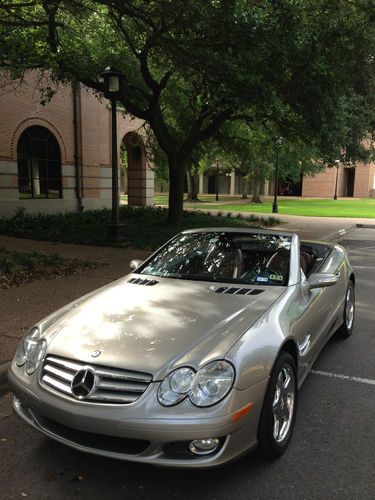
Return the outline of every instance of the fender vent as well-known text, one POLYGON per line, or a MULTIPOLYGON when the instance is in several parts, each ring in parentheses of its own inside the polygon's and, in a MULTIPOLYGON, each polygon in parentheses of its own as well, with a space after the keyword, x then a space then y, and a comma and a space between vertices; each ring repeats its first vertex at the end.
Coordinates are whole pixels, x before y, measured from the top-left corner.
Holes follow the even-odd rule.
POLYGON ((149 286, 153 286, 159 283, 157 280, 144 279, 140 278, 133 278, 128 281, 128 283, 130 283, 140 285, 149 286))
POLYGON ((220 287, 215 290, 216 293, 225 294, 249 295, 258 295, 264 292, 264 290, 260 289, 236 288, 238 287, 220 287))

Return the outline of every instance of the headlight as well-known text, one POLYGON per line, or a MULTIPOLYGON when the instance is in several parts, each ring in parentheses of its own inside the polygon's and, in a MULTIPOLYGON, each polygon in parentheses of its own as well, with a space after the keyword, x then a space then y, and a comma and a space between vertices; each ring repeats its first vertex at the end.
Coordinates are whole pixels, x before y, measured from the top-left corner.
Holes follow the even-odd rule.
POLYGON ((231 388, 234 380, 234 370, 232 365, 225 361, 217 361, 210 363, 197 372, 189 397, 193 404, 200 406, 209 406, 215 404, 226 396, 231 388))
POLYGON ((158 392, 158 398, 160 403, 165 406, 171 406, 178 403, 188 396, 193 404, 200 407, 206 407, 217 403, 227 395, 233 385, 234 377, 234 368, 229 362, 222 360, 209 363, 197 372, 187 367, 177 369, 166 377, 160 386, 158 392))
POLYGON ((18 366, 22 366, 25 364, 26 373, 30 375, 35 372, 43 358, 45 353, 46 347, 46 343, 44 340, 40 340, 40 334, 38 328, 32 328, 25 336, 21 342, 16 352, 15 357, 15 362, 18 366))
POLYGON ((158 398, 160 403, 166 406, 171 406, 181 401, 188 394, 192 387, 196 374, 191 368, 180 368, 168 375, 161 384, 158 391, 158 398))

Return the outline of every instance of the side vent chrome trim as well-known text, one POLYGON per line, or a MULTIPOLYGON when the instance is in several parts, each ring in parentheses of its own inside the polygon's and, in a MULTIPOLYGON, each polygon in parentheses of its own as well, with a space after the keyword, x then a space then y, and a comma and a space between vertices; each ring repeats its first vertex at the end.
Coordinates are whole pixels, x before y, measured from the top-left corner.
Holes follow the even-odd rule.
POLYGON ((304 337, 300 343, 298 343, 298 347, 300 356, 304 356, 308 351, 310 346, 311 341, 310 340, 311 335, 309 333, 308 335, 304 337))

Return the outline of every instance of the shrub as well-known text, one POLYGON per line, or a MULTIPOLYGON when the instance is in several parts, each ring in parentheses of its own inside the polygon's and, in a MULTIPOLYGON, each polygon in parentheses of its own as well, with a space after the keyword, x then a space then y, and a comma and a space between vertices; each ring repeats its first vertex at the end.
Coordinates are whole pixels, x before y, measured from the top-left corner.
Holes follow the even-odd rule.
MULTIPOLYGON (((93 210, 81 212, 67 212, 60 214, 28 214, 20 208, 12 218, 0 218, 0 233, 14 236, 39 240, 56 241, 64 243, 71 243, 105 245, 109 244, 107 240, 107 226, 111 219, 111 211, 107 209, 93 210)), ((184 211, 184 225, 178 225, 170 224, 167 219, 167 209, 159 207, 137 207, 122 205, 120 209, 120 220, 124 225, 124 237, 127 244, 134 247, 154 249, 177 233, 185 229, 201 227, 230 226, 243 227, 260 227, 273 225, 273 223, 253 215, 249 218, 237 219, 225 216, 219 211, 220 223, 218 223, 217 218, 209 213, 204 213, 200 211, 184 211)))

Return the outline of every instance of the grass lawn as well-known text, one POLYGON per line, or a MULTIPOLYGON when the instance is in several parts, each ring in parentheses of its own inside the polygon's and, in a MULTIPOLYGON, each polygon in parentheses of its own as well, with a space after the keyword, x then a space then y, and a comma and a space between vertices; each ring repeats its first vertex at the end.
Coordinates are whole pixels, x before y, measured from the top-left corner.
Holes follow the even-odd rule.
MULTIPOLYGON (((340 199, 336 200, 330 199, 292 198, 278 197, 279 214, 307 216, 328 217, 375 218, 375 198, 361 199, 340 199)), ((210 204, 209 208, 213 210, 217 210, 226 212, 229 211, 272 214, 272 204, 273 200, 268 199, 260 204, 243 203, 242 199, 240 204, 230 203, 210 204)), ((194 207, 207 210, 207 206, 199 204, 194 207)))
MULTIPOLYGON (((337 200, 329 199, 305 198, 293 198, 278 196, 279 213, 289 215, 329 217, 375 218, 375 198, 360 199, 346 198, 342 198, 337 200)), ((273 197, 264 198, 263 204, 250 204, 249 200, 243 200, 241 196, 231 196, 219 195, 219 202, 215 204, 215 195, 199 195, 200 202, 196 203, 184 202, 185 208, 195 208, 203 210, 211 209, 225 212, 229 211, 272 214, 272 209, 273 197)), ((168 205, 168 194, 155 195, 155 205, 168 205)), ((127 196, 122 194, 121 199, 127 200, 127 196)))
MULTIPOLYGON (((86 244, 107 245, 107 226, 111 219, 111 211, 106 209, 81 212, 70 212, 52 215, 43 214, 29 215, 20 209, 12 218, 0 218, 0 234, 40 240, 86 244)), ((174 225, 169 223, 167 219, 167 212, 166 208, 142 207, 135 207, 124 205, 120 207, 120 220, 124 225, 124 243, 136 248, 155 249, 176 234, 184 229, 203 227, 226 226, 245 227, 258 227, 271 226, 278 222, 275 218, 262 218, 254 216, 250 218, 226 217, 218 217, 200 212, 184 212, 184 225, 174 225)))
POLYGON ((50 255, 40 254, 36 252, 32 253, 9 251, 0 247, 0 289, 4 289, 19 285, 36 280, 59 277, 83 271, 90 268, 97 267, 97 264, 76 259, 66 259, 54 254, 50 255))

